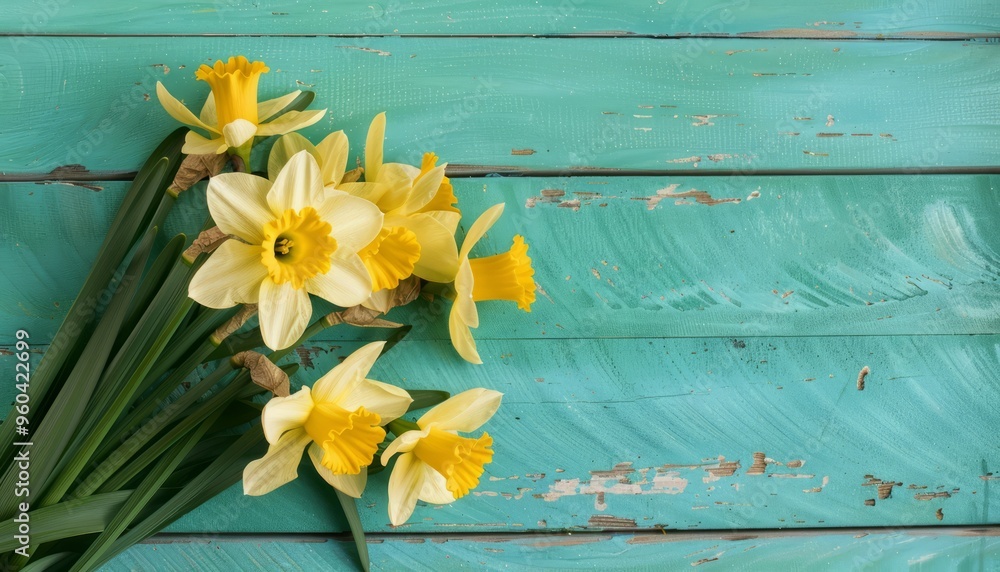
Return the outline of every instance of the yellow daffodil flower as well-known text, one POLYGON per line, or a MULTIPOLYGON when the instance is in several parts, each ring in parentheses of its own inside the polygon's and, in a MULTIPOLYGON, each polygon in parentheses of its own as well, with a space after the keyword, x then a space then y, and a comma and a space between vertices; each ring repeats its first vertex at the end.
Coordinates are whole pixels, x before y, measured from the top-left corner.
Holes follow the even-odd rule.
POLYGON ((452 344, 461 356, 467 361, 478 364, 482 362, 470 329, 479 327, 479 320, 476 302, 491 300, 506 300, 515 302, 519 308, 527 312, 531 312, 531 305, 536 299, 532 262, 527 254, 528 246, 521 235, 515 235, 511 249, 507 252, 483 258, 469 259, 469 252, 500 217, 505 205, 501 203, 490 208, 477 219, 466 234, 459 257, 459 269, 454 282, 456 297, 449 316, 449 328, 452 344))
POLYGON ((262 102, 257 99, 259 77, 270 70, 263 62, 250 62, 243 56, 229 57, 228 62, 216 61, 214 66, 202 65, 195 73, 197 79, 207 82, 212 90, 201 111, 200 117, 196 116, 168 92, 161 83, 157 81, 157 95, 165 110, 175 119, 184 124, 205 130, 211 136, 205 137, 193 131, 187 134, 182 151, 187 154, 218 154, 230 149, 247 151, 246 145, 256 136, 267 136, 287 133, 312 125, 322 118, 326 110, 291 111, 275 116, 300 95, 302 91, 295 91, 282 97, 262 102))
POLYGON ((452 397, 428 411, 416 423, 416 429, 403 432, 387 447, 381 458, 384 466, 393 455, 399 454, 389 480, 389 508, 390 520, 393 525, 403 524, 411 515, 418 500, 434 504, 447 504, 464 496, 477 486, 485 465, 492 461, 492 439, 486 432, 477 438, 462 437, 458 433, 475 431, 494 415, 501 403, 502 393, 480 388, 466 391, 452 397))
POLYGON ((303 452, 308 445, 309 456, 316 470, 330 485, 355 498, 360 497, 367 480, 366 467, 372 463, 378 446, 385 438, 384 425, 406 412, 412 400, 404 390, 366 377, 386 342, 375 342, 360 348, 316 382, 311 389, 307 386, 287 397, 273 397, 265 406, 262 413, 262 425, 269 448, 264 457, 247 465, 243 475, 244 493, 253 496, 263 495, 295 479, 303 452))
POLYGON ((337 305, 347 307, 359 304, 368 298, 372 290, 371 278, 358 253, 378 235, 382 226, 382 213, 369 202, 339 191, 323 189, 319 165, 307 151, 292 156, 273 181, 245 173, 220 174, 210 179, 207 194, 209 210, 220 230, 238 239, 225 241, 196 273, 189 287, 189 296, 205 307, 226 308, 245 303, 258 303, 260 325, 265 344, 275 350, 287 348, 300 337, 308 324, 312 311, 309 293, 315 294, 337 305))
POLYGON ((342 186, 345 191, 374 202, 385 215, 382 232, 361 254, 373 278, 375 292, 396 287, 400 280, 412 274, 431 282, 451 282, 457 272, 458 256, 454 236, 461 214, 454 205, 457 201, 450 181, 444 175, 446 165, 436 166, 437 156, 432 153, 425 154, 420 168, 399 163, 383 163, 383 145, 385 126, 385 114, 381 113, 372 120, 366 143, 365 158, 365 183, 342 186))

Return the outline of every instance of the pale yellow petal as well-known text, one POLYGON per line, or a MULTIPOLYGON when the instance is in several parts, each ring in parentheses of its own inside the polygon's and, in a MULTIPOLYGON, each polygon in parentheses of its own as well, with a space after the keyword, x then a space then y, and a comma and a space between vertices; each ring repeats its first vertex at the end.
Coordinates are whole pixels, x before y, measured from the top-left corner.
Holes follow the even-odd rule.
POLYGON ((301 337, 311 318, 311 302, 308 294, 305 290, 293 288, 291 281, 276 285, 268 276, 261 283, 258 305, 260 327, 264 343, 273 350, 278 351, 292 346, 301 337))
POLYGON ((423 462, 410 452, 398 458, 391 474, 388 486, 389 514, 391 523, 396 526, 404 524, 414 511, 419 494, 423 488, 425 477, 423 462))
POLYGON ((214 94, 215 93, 209 92, 208 96, 199 116, 201 121, 206 125, 211 126, 217 126, 218 121, 217 116, 217 109, 214 94))
POLYGON ((383 226, 383 213, 371 202, 338 190, 327 190, 325 198, 321 203, 316 206, 318 215, 332 226, 331 235, 337 241, 338 251, 357 253, 370 243, 377 237, 383 226))
POLYGON ((349 143, 347 135, 341 130, 328 135, 316 146, 319 156, 319 161, 322 171, 322 177, 325 185, 339 184, 345 173, 349 152, 349 143))
POLYGON ((361 304, 368 299, 372 292, 372 278, 358 254, 349 253, 344 255, 331 258, 329 271, 324 274, 320 274, 306 280, 305 286, 308 291, 336 305, 343 307, 349 307, 361 304))
POLYGON ((425 214, 432 217, 440 222, 448 229, 452 236, 454 236, 456 232, 461 219, 461 214, 453 211, 427 211, 425 214))
POLYGON ((315 403, 339 403, 346 399, 365 378, 380 354, 385 342, 373 342, 359 348, 317 381, 312 388, 312 397, 315 403))
POLYGON ((479 319, 477 307, 473 297, 474 276, 468 259, 463 259, 458 272, 454 283, 456 294, 453 311, 457 311, 461 319, 468 327, 473 328, 479 327, 479 319))
POLYGON ((342 408, 352 411, 362 406, 366 409, 379 415, 383 426, 406 413, 407 409, 413 400, 405 390, 393 385, 370 379, 363 379, 341 403, 342 408))
POLYGON ((425 206, 434 196, 437 192, 444 178, 446 165, 444 164, 420 175, 413 183, 412 188, 406 201, 400 209, 402 214, 409 214, 417 212, 425 206))
POLYGON ((452 344, 461 357, 470 363, 479 364, 483 363, 477 351, 476 344, 468 325, 462 319, 454 305, 449 316, 449 331, 452 344))
POLYGON ((398 454, 407 453, 413 450, 421 439, 425 438, 429 434, 429 430, 410 430, 398 436, 387 446, 380 459, 383 465, 387 465, 392 456, 398 454))
POLYGON ((308 449, 309 456, 318 474, 330 485, 351 497, 356 498, 360 498, 366 486, 368 473, 365 467, 357 475, 351 475, 345 474, 341 475, 335 474, 321 463, 325 453, 317 444, 313 443, 308 449))
POLYGON ((401 209, 408 199, 412 188, 412 184, 415 178, 419 174, 419 170, 412 166, 399 163, 384 163, 380 169, 378 179, 365 177, 367 181, 374 181, 386 187, 379 199, 377 204, 382 211, 387 213, 401 209))
POLYGON ((228 146, 235 149, 241 146, 255 136, 258 127, 253 123, 245 119, 236 119, 223 127, 223 136, 228 146))
POLYGON ((260 247, 252 246, 230 239, 219 246, 209 257, 202 267, 196 272, 189 285, 188 292, 189 297, 203 306, 217 309, 226 308, 245 303, 257 303, 261 283, 267 276, 267 270, 260 261, 260 247))
POLYGON ((421 417, 417 422, 420 427, 428 427, 432 425, 436 428, 447 431, 471 432, 478 429, 496 413, 501 403, 503 394, 497 391, 481 388, 476 388, 465 391, 454 396, 434 407, 421 417))
POLYGON ((297 133, 289 133, 279 138, 275 143, 270 152, 268 159, 268 177, 272 180, 276 179, 280 171, 296 153, 303 151, 307 151, 322 165, 322 160, 315 146, 303 136, 297 133))
POLYGON ((221 154, 227 150, 228 146, 223 137, 219 136, 213 139, 208 139, 194 131, 189 131, 185 137, 185 142, 182 148, 182 152, 189 155, 221 154))
POLYGON ((504 208, 504 203, 500 203, 488 209, 475 221, 466 234, 460 253, 460 258, 467 258, 471 250, 476 244, 502 215, 504 208))
POLYGON ((258 115, 260 122, 264 122, 270 119, 276 114, 284 109, 289 105, 302 93, 300 89, 280 97, 258 103, 258 115))
POLYGON ((383 224, 387 226, 402 226, 413 232, 420 247, 420 257, 414 265, 413 274, 432 282, 448 283, 454 280, 458 269, 458 251, 454 236, 446 227, 433 217, 423 213, 418 213, 406 216, 387 216, 383 224))
POLYGON ((282 434, 293 429, 303 427, 313 408, 313 401, 308 387, 303 387, 297 392, 286 397, 276 396, 269 400, 262 411, 261 422, 266 440, 270 443, 276 443, 282 434))
POLYGON ((287 133, 299 130, 314 124, 322 119, 327 110, 321 110, 291 111, 282 115, 267 123, 263 123, 258 127, 257 136, 267 136, 287 133))
POLYGON ((368 300, 365 301, 362 305, 369 309, 376 310, 384 314, 391 310, 391 305, 394 295, 393 290, 389 289, 383 289, 372 293, 368 300))
MULTIPOLYGON (((356 182, 354 183, 343 183, 336 185, 336 189, 347 193, 353 196, 367 200, 378 205, 383 195, 389 190, 387 186, 380 183, 370 182, 356 182)), ((332 191, 332 187, 328 186, 327 189, 332 191)))
POLYGON ((267 203, 266 197, 271 187, 271 182, 264 178, 246 173, 223 173, 210 178, 206 194, 209 210, 215 222, 224 233, 234 235, 250 243, 259 245, 263 242, 263 227, 276 218, 267 203))
POLYGON ((272 211, 276 214, 280 214, 289 209, 297 212, 306 207, 318 207, 323 200, 324 190, 319 167, 315 158, 307 151, 303 150, 293 155, 277 175, 270 190, 267 195, 267 201, 272 211))
POLYGON ((271 445, 263 458, 253 461, 246 466, 243 473, 244 494, 254 496, 263 495, 297 478, 297 470, 304 449, 311 439, 304 429, 286 431, 276 443, 271 445))
POLYGON ((424 462, 425 478, 423 486, 418 496, 419 500, 433 504, 449 504, 455 501, 454 494, 447 489, 447 481, 445 477, 429 465, 424 462))
POLYGON ((383 151, 384 137, 386 122, 386 114, 383 112, 375 116, 371 124, 367 135, 365 151, 365 168, 366 180, 371 181, 377 180, 381 168, 383 163, 383 151))
POLYGON ((192 126, 198 127, 219 135, 219 131, 214 127, 203 122, 179 101, 170 94, 161 82, 157 82, 156 90, 159 101, 168 114, 181 123, 192 126))

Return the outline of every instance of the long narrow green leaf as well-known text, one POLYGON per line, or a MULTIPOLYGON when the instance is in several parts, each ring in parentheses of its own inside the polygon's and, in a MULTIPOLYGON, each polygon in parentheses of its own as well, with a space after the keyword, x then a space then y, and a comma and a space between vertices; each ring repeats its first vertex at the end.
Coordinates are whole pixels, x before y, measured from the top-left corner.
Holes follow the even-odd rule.
POLYGON ((172 425, 178 417, 184 414, 201 398, 233 372, 233 365, 227 361, 172 403, 148 420, 135 432, 109 454, 73 492, 73 496, 84 496, 90 494, 110 478, 141 449, 160 434, 162 430, 172 425))
POLYGON ((169 241, 157 257, 143 278, 138 291, 135 296, 127 318, 123 323, 115 347, 119 348, 127 338, 128 334, 133 330, 159 290, 183 250, 186 239, 185 234, 179 234, 169 241))
MULTIPOLYGON (((106 481, 100 489, 101 493, 120 489, 143 469, 154 461, 176 442, 201 425, 205 420, 223 411, 241 391, 249 381, 249 374, 245 372, 236 378, 223 389, 190 411, 185 413, 179 423, 154 443, 142 450, 141 454, 119 471, 120 463, 106 463, 107 467, 103 464, 94 473, 103 476, 114 471, 114 476, 106 481)), ((89 479, 75 491, 74 495, 88 495, 100 482, 89 479)), ((110 461, 115 461, 118 457, 113 455, 110 461)))
MULTIPOLYGON (((79 353, 79 341, 91 339, 83 334, 92 332, 89 326, 95 317, 95 310, 113 275, 135 242, 133 238, 141 229, 141 216, 161 195, 180 163, 180 151, 187 129, 182 127, 166 137, 138 172, 123 201, 98 252, 94 265, 38 367, 32 373, 32 398, 36 405, 33 409, 36 415, 43 412, 38 406, 47 401, 49 392, 70 356, 79 353)), ((0 462, 4 467, 13 457, 16 426, 13 422, 0 423, 0 462)), ((6 420, 16 419, 15 415, 8 414, 6 420)))
MULTIPOLYGON (((30 447, 33 494, 39 494, 52 479, 52 472, 59 462, 66 448, 71 441, 86 410, 82 405, 87 403, 99 380, 119 327, 126 315, 133 296, 138 287, 138 279, 146 263, 156 230, 150 229, 139 246, 93 336, 89 340, 83 358, 77 363, 64 386, 59 392, 51 407, 30 437, 34 445, 30 447)), ((13 518, 16 499, 11 493, 0 494, 0 518, 13 518)), ((0 490, 13 491, 18 471, 16 463, 8 463, 0 490)))
POLYGON ((31 562, 27 566, 22 569, 22 572, 45 572, 51 570, 58 571, 65 570, 68 565, 77 555, 70 552, 62 552, 60 553, 52 554, 31 562))
POLYGON ((356 499, 344 493, 337 489, 334 489, 338 500, 348 522, 355 544, 362 569, 366 572, 370 571, 370 560, 364 531, 356 503, 356 499))
MULTIPOLYGON (((132 492, 130 489, 68 501, 31 511, 28 515, 30 523, 30 537, 32 546, 38 546, 44 543, 71 537, 102 532, 132 492)), ((14 537, 17 533, 18 524, 12 520, 0 521, 0 553, 13 550, 18 544, 14 537)))
POLYGON ((386 342, 380 353, 380 356, 384 355, 407 336, 412 329, 412 325, 404 325, 403 327, 397 328, 387 337, 386 342))
POLYGON ((138 542, 152 535, 193 509, 239 481, 246 463, 262 454, 266 447, 262 429, 259 424, 251 428, 202 472, 175 495, 119 537, 97 564, 103 563, 138 542))
POLYGON ((80 425, 80 433, 83 437, 82 444, 72 450, 69 460, 61 464, 59 473, 53 484, 47 488, 42 501, 42 506, 59 502, 75 481, 91 461, 93 455, 115 422, 130 403, 140 383, 150 370, 193 303, 187 296, 187 285, 198 265, 190 266, 182 260, 177 262, 163 286, 133 332, 107 370, 101 381, 101 389, 87 407, 92 409, 87 422, 80 425))
POLYGON ((194 447, 214 420, 213 418, 197 429, 193 433, 170 448, 160 459, 156 466, 133 492, 120 510, 105 529, 89 547, 71 569, 70 572, 79 572, 94 569, 101 556, 114 542, 142 510, 184 458, 194 447))
POLYGON ((450 397, 450 393, 445 391, 435 390, 408 390, 409 395, 413 400, 406 412, 410 412, 431 407, 443 402, 450 397))

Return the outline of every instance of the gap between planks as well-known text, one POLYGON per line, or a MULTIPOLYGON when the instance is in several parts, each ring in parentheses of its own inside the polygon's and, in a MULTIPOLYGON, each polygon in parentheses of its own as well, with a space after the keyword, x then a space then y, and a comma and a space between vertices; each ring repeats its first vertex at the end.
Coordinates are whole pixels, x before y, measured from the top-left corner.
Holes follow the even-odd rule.
POLYGON ((576 33, 533 34, 529 33, 433 34, 372 34, 304 33, 300 34, 222 33, 180 34, 172 33, 128 34, 74 33, 42 33, 0 32, 0 37, 81 38, 251 38, 259 37, 280 38, 324 38, 347 39, 391 38, 440 39, 513 39, 536 38, 569 39, 643 39, 666 40, 707 39, 790 40, 827 40, 867 42, 872 41, 922 42, 929 41, 962 42, 971 41, 1000 42, 1000 33, 970 33, 941 31, 907 32, 886 35, 875 33, 816 30, 783 30, 743 32, 734 34, 712 33, 697 34, 691 33, 636 33, 618 30, 576 33))
MULTIPOLYGON (((657 170, 599 168, 551 169, 531 169, 509 166, 450 164, 446 171, 446 176, 457 179, 495 177, 546 178, 557 177, 703 177, 707 178, 787 176, 791 177, 834 176, 918 175, 1000 175, 1000 166, 933 167, 913 168, 853 169, 679 169, 657 170)), ((69 184, 86 182, 109 181, 130 181, 134 179, 136 172, 93 172, 85 170, 66 169, 42 174, 30 174, 26 173, 8 174, 0 172, 0 183, 60 182, 69 184)))
MULTIPOLYGON (((433 542, 486 540, 500 542, 523 540, 552 540, 585 537, 626 536, 635 537, 634 543, 680 542, 702 540, 734 541, 760 539, 804 538, 835 535, 850 535, 854 536, 881 535, 988 537, 1000 537, 1000 525, 970 526, 910 526, 774 529, 671 530, 667 529, 631 528, 608 530, 587 530, 544 533, 536 532, 488 532, 392 533, 366 533, 367 544, 375 544, 391 541, 429 540, 433 542)), ((350 533, 213 533, 202 534, 182 533, 161 533, 144 540, 140 544, 185 544, 215 542, 265 542, 314 543, 330 541, 354 542, 350 533)))

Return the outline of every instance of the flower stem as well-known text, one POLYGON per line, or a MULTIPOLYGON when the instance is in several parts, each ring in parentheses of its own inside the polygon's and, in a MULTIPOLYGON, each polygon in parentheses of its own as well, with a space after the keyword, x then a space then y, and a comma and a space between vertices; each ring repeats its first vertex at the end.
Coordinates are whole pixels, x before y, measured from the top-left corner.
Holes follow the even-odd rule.
POLYGON ((414 422, 400 418, 392 421, 387 426, 390 432, 397 436, 397 437, 408 431, 420 430, 420 427, 414 422))

